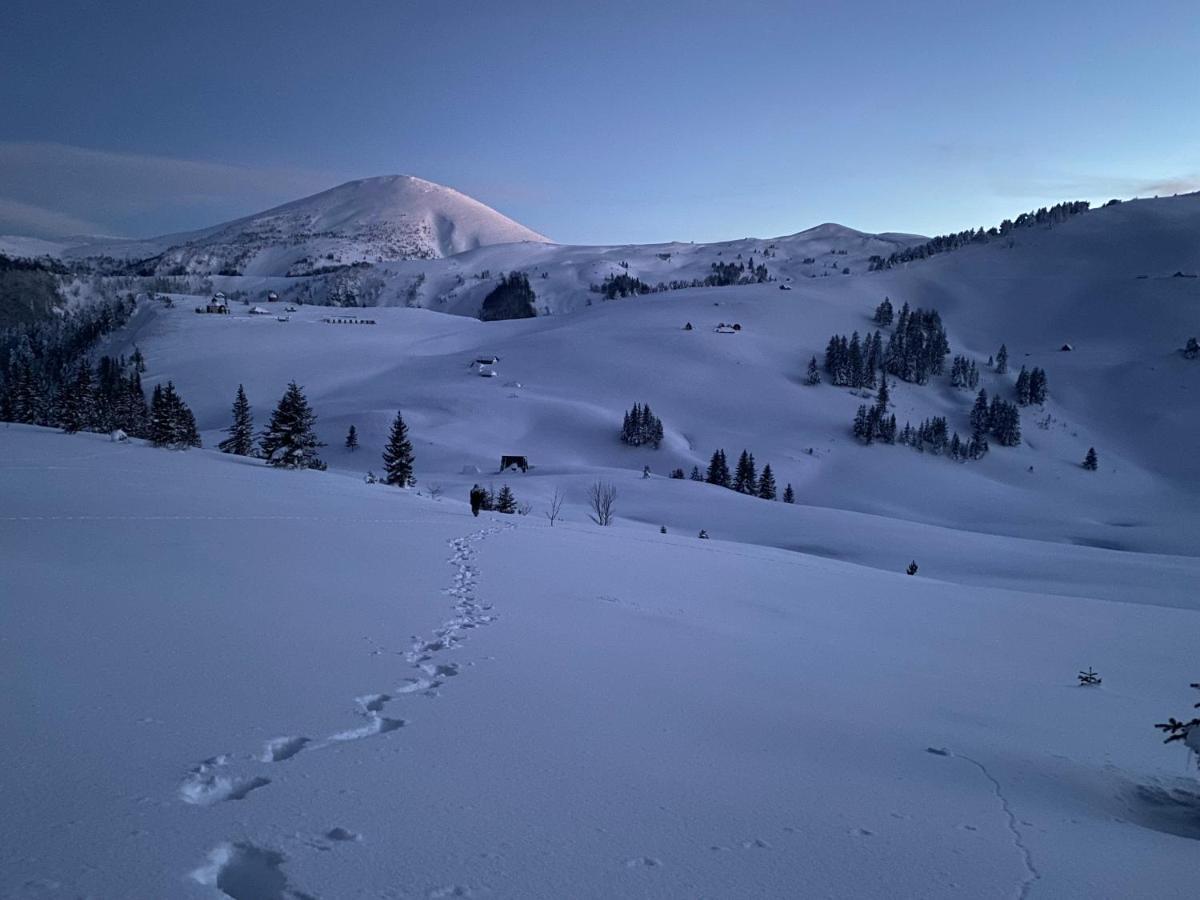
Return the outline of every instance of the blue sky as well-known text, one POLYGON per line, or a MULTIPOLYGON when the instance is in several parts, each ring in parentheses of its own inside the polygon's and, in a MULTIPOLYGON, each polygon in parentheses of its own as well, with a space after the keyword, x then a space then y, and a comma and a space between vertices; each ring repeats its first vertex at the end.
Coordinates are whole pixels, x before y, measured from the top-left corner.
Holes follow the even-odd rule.
POLYGON ((832 2, 475 3, 327 2, 178 4, 15 0, 6 4, 0 23, 0 232, 53 233, 88 231, 137 236, 201 227, 364 176, 405 172, 456 187, 557 240, 576 243, 714 239, 785 234, 829 220, 872 231, 942 232, 996 221, 1024 209, 1066 199, 1170 193, 1200 188, 1200 117, 1194 112, 1200 77, 1200 16, 1191 2, 918 3, 832 2))

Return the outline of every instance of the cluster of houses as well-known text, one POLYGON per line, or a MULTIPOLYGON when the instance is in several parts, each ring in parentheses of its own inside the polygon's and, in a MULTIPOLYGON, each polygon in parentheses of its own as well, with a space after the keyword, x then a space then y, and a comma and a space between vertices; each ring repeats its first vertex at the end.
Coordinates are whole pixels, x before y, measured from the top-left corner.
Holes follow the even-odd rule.
POLYGON ((371 325, 377 324, 376 320, 359 318, 356 314, 339 314, 325 317, 321 320, 327 324, 371 325))
MULTIPOLYGON (((204 307, 196 307, 196 313, 226 315, 230 313, 230 301, 223 292, 217 291, 204 307)), ((270 315, 271 311, 261 306, 256 305, 248 311, 253 315, 270 315)), ((274 291, 268 291, 266 296, 267 302, 278 302, 280 296, 274 291)), ((289 307, 289 311, 294 311, 294 307, 289 307)))

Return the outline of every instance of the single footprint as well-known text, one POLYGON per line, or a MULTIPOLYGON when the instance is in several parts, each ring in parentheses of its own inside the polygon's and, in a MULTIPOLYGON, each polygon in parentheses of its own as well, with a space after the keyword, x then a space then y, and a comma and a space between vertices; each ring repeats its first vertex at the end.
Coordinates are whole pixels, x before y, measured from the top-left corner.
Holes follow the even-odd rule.
POLYGON ((207 863, 191 873, 192 879, 202 885, 213 887, 232 900, 316 900, 312 896, 291 887, 281 867, 286 860, 282 853, 246 843, 224 843, 210 852, 207 863))
POLYGON ((310 738, 299 736, 286 736, 268 740, 259 759, 264 762, 279 762, 287 760, 295 756, 310 742, 310 738))
POLYGON ((181 785, 179 790, 182 800, 193 805, 207 806, 219 802, 230 800, 242 800, 252 792, 271 783, 270 779, 263 777, 241 779, 208 773, 195 773, 181 785))

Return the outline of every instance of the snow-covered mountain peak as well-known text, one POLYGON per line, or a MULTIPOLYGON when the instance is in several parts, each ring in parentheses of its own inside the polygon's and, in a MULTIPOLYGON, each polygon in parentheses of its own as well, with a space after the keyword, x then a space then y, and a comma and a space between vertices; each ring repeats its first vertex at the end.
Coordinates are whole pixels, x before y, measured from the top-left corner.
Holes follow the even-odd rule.
POLYGON ((152 268, 158 274, 222 274, 300 276, 361 264, 413 259, 438 259, 490 245, 525 242, 549 243, 549 239, 459 191, 410 175, 390 175, 355 180, 256 214, 194 232, 170 235, 145 241, 90 243, 66 250, 68 256, 108 255, 133 259, 154 257, 152 268))

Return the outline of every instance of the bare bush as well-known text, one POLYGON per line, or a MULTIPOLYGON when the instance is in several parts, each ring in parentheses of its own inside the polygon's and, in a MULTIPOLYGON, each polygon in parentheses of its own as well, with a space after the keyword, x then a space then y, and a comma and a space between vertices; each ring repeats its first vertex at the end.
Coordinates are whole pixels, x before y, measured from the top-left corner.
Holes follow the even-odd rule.
POLYGON ((564 499, 564 496, 560 489, 556 488, 550 501, 549 508, 545 513, 552 527, 559 516, 564 499))
POLYGON ((613 507, 618 493, 614 484, 597 481, 588 490, 588 500, 592 513, 590 517, 597 525, 606 526, 611 524, 613 513, 613 507))

